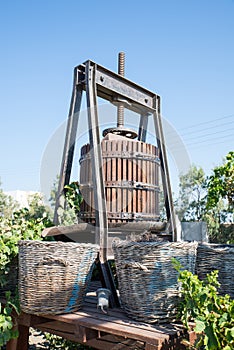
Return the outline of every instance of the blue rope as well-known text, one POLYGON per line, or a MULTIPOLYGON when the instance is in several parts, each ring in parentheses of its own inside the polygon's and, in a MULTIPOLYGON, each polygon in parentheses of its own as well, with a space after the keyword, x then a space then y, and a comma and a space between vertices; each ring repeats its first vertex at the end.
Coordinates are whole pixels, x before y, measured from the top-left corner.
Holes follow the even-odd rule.
POLYGON ((91 250, 87 250, 89 251, 86 251, 81 262, 79 266, 79 271, 75 280, 75 282, 73 288, 71 297, 68 303, 68 305, 65 311, 67 313, 71 311, 75 305, 80 292, 80 285, 83 286, 84 286, 86 280, 90 274, 87 275, 86 273, 82 272, 82 270, 90 260, 90 259, 94 260, 94 252, 91 250))

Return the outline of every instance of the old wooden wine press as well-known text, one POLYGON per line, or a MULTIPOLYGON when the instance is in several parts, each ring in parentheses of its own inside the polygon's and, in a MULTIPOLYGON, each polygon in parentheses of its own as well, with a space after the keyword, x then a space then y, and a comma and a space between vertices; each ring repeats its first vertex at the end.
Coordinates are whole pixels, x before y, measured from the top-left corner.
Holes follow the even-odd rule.
POLYGON ((89 60, 74 68, 74 80, 63 155, 55 210, 54 223, 58 226, 58 209, 61 205, 61 198, 65 185, 69 184, 72 166, 83 91, 86 91, 89 138, 89 143, 81 148, 80 167, 80 187, 84 200, 81 207, 79 222, 72 231, 94 234, 96 243, 100 244, 100 264, 103 277, 103 284, 112 291, 112 304, 119 304, 108 263, 108 238, 112 233, 142 230, 156 228, 159 220, 159 170, 161 174, 165 205, 170 234, 173 241, 177 240, 176 226, 165 145, 160 110, 160 96, 130 81, 124 77, 124 53, 119 53, 119 61, 118 74, 107 69, 89 60), (117 127, 104 130, 102 141, 100 135, 100 129, 97 104, 98 96, 117 106, 117 127), (124 112, 125 108, 137 113, 140 117, 138 133, 124 127, 124 112), (153 118, 156 138, 156 146, 146 143, 148 119, 151 114, 153 118))

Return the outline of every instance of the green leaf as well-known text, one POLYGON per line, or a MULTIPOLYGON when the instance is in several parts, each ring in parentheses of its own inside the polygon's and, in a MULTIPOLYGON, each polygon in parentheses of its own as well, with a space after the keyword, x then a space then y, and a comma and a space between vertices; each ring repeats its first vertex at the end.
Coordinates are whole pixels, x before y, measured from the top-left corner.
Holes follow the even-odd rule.
POLYGON ((206 326, 206 323, 203 321, 199 319, 195 319, 196 327, 195 325, 194 331, 197 333, 201 333, 205 330, 206 326))
POLYGON ((10 317, 6 317, 6 318, 2 320, 1 324, 1 328, 4 332, 5 331, 9 329, 12 329, 13 326, 12 321, 10 317))
POLYGON ((230 329, 231 335, 234 339, 234 327, 232 327, 231 331, 230 329))
POLYGON ((207 345, 209 350, 215 350, 220 349, 220 345, 219 340, 216 333, 213 328, 213 325, 210 325, 206 327, 205 332, 207 339, 207 345))
POLYGON ((180 262, 176 258, 172 257, 171 260, 173 267, 178 271, 182 269, 182 266, 180 262))
POLYGON ((233 341, 234 339, 234 327, 230 328, 232 329, 228 328, 230 329, 226 328, 225 330, 225 334, 226 338, 228 341, 229 342, 233 341))
POLYGON ((221 317, 219 320, 219 325, 222 329, 222 325, 226 323, 228 319, 228 314, 226 311, 221 317))

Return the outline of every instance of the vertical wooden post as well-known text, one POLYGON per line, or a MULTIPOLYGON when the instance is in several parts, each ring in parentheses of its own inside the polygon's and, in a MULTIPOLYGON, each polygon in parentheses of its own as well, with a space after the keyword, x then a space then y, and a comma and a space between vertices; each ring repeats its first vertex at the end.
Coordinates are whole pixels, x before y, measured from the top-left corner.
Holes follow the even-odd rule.
POLYGON ((19 334, 18 338, 10 340, 7 344, 6 346, 6 350, 28 350, 29 344, 29 327, 27 326, 19 325, 17 326, 19 334))
POLYGON ((19 325, 18 330, 19 328, 19 335, 17 345, 17 350, 27 350, 29 346, 29 327, 27 326, 19 325))

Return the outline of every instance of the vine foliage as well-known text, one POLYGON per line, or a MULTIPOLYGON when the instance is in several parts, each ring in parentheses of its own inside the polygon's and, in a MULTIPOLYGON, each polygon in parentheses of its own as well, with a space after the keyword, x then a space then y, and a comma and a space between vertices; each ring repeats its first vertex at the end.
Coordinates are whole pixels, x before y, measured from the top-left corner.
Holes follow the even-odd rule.
MULTIPOLYGON (((18 244, 19 240, 36 239, 41 240, 41 233, 44 228, 53 225, 49 217, 49 212, 45 206, 38 204, 38 194, 36 197, 32 198, 32 204, 28 209, 26 208, 14 211, 11 215, 6 215, 2 212, 0 216, 0 253, 0 289, 2 301, 0 301, 0 349, 11 339, 18 337, 18 333, 14 328, 14 319, 13 315, 19 313, 19 304, 17 288, 17 274, 13 279, 14 285, 9 285, 9 281, 11 281, 12 267, 12 262, 17 261, 18 251, 18 244)), ((13 270, 17 270, 17 266, 13 266, 13 270)))
POLYGON ((234 349, 234 300, 231 299, 229 295, 222 296, 218 294, 217 287, 219 287, 218 276, 218 272, 217 270, 210 273, 204 281, 199 280, 198 276, 193 274, 189 271, 183 269, 179 262, 175 259, 173 259, 174 266, 179 273, 178 281, 181 283, 181 302, 179 306, 178 316, 188 330, 192 330, 190 321, 196 324, 194 330, 197 335, 197 339, 194 345, 193 349, 218 350, 230 350, 234 349))
MULTIPOLYGON (((44 228, 49 227, 53 225, 51 218, 51 210, 45 206, 39 193, 32 196, 29 201, 29 208, 18 209, 16 204, 9 206, 9 210, 6 210, 4 203, 11 203, 11 199, 7 197, 0 188, 0 253, 0 300, 0 321, 0 350, 11 339, 18 337, 18 333, 14 326, 14 315, 19 314, 19 305, 18 292, 16 286, 9 285, 12 275, 12 264, 17 261, 18 251, 18 244, 19 240, 41 240, 41 234, 44 228), (4 289, 7 292, 3 293, 4 289), (12 293, 8 290, 11 289, 12 293)), ((76 216, 79 210, 82 199, 79 190, 78 183, 72 183, 65 187, 65 194, 67 202, 69 206, 76 216)), ((65 341, 61 338, 51 335, 47 335, 46 340, 49 341, 51 349, 72 349, 79 348, 77 343, 71 344, 73 342, 65 341)), ((13 270, 17 269, 17 267, 13 265, 13 270)), ((16 277, 12 279, 16 282, 16 277)), ((80 347, 82 349, 86 347, 80 347)))

